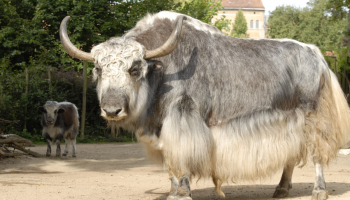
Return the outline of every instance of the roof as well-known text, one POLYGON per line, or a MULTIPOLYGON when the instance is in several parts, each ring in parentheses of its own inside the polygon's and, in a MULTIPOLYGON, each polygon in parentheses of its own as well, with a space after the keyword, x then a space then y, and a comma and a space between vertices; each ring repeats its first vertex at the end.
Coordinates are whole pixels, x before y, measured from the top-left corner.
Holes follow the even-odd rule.
POLYGON ((240 9, 238 8, 247 9, 265 9, 264 4, 263 6, 262 0, 222 0, 222 6, 224 6, 224 9, 240 9))
POLYGON ((325 51, 324 56, 330 56, 330 57, 334 56, 335 52, 336 51, 325 51))

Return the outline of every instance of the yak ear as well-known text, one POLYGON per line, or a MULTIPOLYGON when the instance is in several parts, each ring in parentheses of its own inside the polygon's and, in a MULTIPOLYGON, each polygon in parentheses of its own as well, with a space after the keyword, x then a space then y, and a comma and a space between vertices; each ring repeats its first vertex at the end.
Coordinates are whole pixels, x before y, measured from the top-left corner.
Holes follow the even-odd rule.
POLYGON ((64 113, 65 111, 65 109, 61 108, 59 108, 57 113, 60 114, 60 113, 64 113))
POLYGON ((148 65, 148 71, 157 70, 162 69, 164 65, 161 61, 155 60, 146 60, 148 65))
POLYGON ((39 106, 37 110, 38 110, 38 114, 39 112, 40 114, 46 112, 46 110, 43 106, 39 106))

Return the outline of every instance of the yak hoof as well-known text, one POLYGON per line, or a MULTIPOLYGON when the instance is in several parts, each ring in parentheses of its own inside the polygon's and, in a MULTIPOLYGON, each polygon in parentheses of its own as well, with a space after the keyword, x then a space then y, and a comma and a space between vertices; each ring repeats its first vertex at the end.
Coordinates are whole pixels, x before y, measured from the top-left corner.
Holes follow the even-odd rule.
POLYGON ((46 156, 46 157, 50 157, 52 155, 47 153, 46 156))
POLYGON ((328 194, 326 193, 329 193, 325 190, 313 190, 312 193, 312 200, 326 200, 328 198, 328 194))
POLYGON ((188 196, 184 197, 178 196, 169 196, 168 195, 167 200, 192 200, 192 198, 188 196))
POLYGON ((63 153, 62 156, 67 156, 67 153, 63 153))
POLYGON ((72 157, 76 157, 75 153, 73 156, 72 154, 72 157))
POLYGON ((289 192, 287 189, 283 188, 282 188, 279 186, 278 186, 275 191, 273 195, 273 198, 283 198, 288 196, 289 192))
POLYGON ((192 198, 188 196, 184 197, 178 197, 177 200, 192 200, 192 198))

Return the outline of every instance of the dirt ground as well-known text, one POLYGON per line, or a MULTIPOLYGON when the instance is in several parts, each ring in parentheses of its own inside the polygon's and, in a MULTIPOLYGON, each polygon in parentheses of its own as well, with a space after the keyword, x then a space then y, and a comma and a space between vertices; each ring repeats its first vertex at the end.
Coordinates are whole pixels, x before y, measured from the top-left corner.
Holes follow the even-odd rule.
MULTIPOLYGON (((5 159, 0 161, 0 200, 77 199, 105 200, 110 199, 151 199, 162 200, 166 199, 170 186, 167 172, 161 167, 151 164, 145 155, 142 145, 137 143, 111 143, 107 144, 77 144, 77 158, 73 158, 70 153, 67 157, 36 158, 25 156, 18 158, 5 159)), ((339 155, 338 159, 325 168, 324 172, 330 200, 350 200, 350 156, 339 155)), ((282 172, 278 173, 270 179, 258 181, 254 183, 247 182, 223 185, 223 191, 226 195, 227 200, 239 200, 270 199, 278 182, 282 172)), ((302 169, 296 168, 293 177, 293 186, 287 199, 310 200, 314 181, 314 166, 310 163, 302 169)), ((194 200, 205 200, 224 199, 212 192, 214 184, 209 180, 193 180, 191 187, 194 200)), ((44 155, 47 148, 44 144, 30 149, 44 155)))

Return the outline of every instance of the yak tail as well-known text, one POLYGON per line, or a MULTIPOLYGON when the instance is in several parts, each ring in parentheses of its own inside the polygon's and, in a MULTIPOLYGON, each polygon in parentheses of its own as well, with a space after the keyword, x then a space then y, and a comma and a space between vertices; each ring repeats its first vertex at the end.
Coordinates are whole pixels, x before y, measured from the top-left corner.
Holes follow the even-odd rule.
POLYGON ((334 108, 336 112, 336 117, 337 118, 333 119, 335 124, 336 124, 337 130, 337 134, 336 132, 338 143, 338 148, 340 148, 345 147, 350 140, 350 119, 349 106, 347 102, 346 98, 342 90, 335 74, 330 70, 329 69, 331 76, 331 80, 332 90, 333 96, 334 108))
POLYGON ((324 77, 325 82, 320 88, 320 96, 318 105, 315 112, 314 112, 306 116, 306 133, 310 133, 312 134, 307 134, 309 142, 308 148, 313 160, 324 164, 328 164, 330 160, 336 157, 338 150, 346 145, 350 140, 350 122, 349 107, 343 92, 334 73, 328 69, 328 73, 324 73, 329 77, 324 77))

